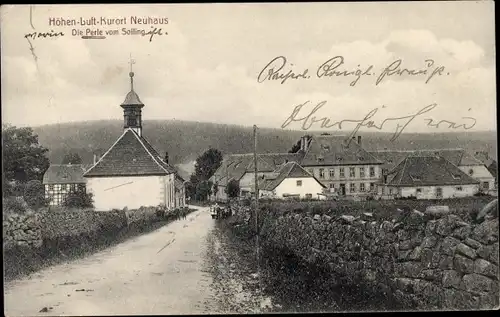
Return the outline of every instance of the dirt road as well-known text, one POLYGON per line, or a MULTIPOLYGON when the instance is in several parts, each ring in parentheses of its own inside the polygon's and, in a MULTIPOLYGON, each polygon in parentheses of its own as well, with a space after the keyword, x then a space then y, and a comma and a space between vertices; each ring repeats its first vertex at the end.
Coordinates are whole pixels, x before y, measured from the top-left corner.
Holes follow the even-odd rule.
POLYGON ((67 315, 166 314, 180 314, 215 313, 219 310, 214 303, 215 292, 213 286, 214 282, 204 258, 214 238, 208 239, 214 227, 214 222, 206 208, 200 208, 183 220, 176 221, 151 233, 130 240, 83 259, 52 267, 36 273, 24 279, 10 282, 5 285, 5 316, 67 315))

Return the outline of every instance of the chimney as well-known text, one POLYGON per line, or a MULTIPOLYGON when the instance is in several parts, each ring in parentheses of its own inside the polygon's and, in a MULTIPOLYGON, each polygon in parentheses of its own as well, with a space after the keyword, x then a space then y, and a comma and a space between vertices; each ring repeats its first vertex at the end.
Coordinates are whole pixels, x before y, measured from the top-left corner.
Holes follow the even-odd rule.
POLYGON ((358 140, 357 142, 360 146, 361 144, 361 136, 358 136, 357 138, 358 140))
POLYGON ((169 161, 169 157, 168 152, 165 152, 165 156, 164 160, 168 165, 169 161))
POLYGON ((97 160, 97 156, 94 152, 93 157, 93 164, 96 164, 97 160))
POLYGON ((304 153, 305 150, 306 145, 305 147, 306 140, 304 139, 307 137, 303 136, 302 136, 300 140, 300 151, 303 151, 304 153))

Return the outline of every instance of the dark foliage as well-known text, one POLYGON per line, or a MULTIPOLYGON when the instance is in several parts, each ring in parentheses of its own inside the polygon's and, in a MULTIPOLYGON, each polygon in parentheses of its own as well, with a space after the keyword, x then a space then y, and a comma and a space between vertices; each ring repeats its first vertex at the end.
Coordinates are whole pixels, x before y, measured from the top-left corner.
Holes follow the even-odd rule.
POLYGON ((230 198, 234 198, 238 197, 240 190, 239 182, 235 180, 231 180, 228 184, 227 189, 226 187, 226 192, 230 198))
POLYGON ((49 160, 45 155, 49 150, 38 143, 38 137, 30 127, 18 128, 14 126, 2 125, 3 157, 3 177, 8 181, 26 182, 32 180, 37 180, 41 181, 45 172, 49 166, 49 160))
POLYGON ((63 202, 63 206, 65 207, 80 208, 89 208, 93 207, 93 197, 92 193, 88 193, 82 190, 74 190, 69 192, 63 202))
POLYGON ((79 154, 77 153, 71 152, 67 154, 66 154, 63 159, 61 163, 62 164, 82 164, 82 160, 79 154))

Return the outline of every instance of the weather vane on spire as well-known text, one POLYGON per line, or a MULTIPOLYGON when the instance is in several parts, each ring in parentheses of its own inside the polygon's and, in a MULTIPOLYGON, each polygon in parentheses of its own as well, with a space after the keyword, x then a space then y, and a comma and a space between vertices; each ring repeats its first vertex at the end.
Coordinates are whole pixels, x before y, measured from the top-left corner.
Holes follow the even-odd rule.
POLYGON ((130 52, 130 62, 129 60, 130 67, 130 71, 129 75, 131 80, 131 90, 133 90, 133 75, 134 77, 133 66, 131 65, 135 64, 135 60, 131 58, 133 57, 132 56, 130 52))

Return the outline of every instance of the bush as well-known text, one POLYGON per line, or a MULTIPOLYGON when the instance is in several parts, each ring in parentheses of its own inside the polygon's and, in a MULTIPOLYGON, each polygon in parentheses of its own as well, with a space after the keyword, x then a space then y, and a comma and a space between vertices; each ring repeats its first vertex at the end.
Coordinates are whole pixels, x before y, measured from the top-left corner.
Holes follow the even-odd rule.
POLYGON ((11 196, 13 197, 3 197, 3 206, 4 214, 9 213, 16 213, 23 214, 30 210, 29 206, 23 198, 24 197, 17 197, 11 196))
POLYGON ((87 193, 84 191, 78 190, 74 190, 67 194, 67 195, 63 202, 63 206, 67 207, 82 208, 89 208, 93 207, 93 196, 91 193, 87 193))
POLYGON ((40 208, 49 205, 50 199, 45 198, 45 191, 44 186, 41 182, 37 180, 33 180, 24 185, 23 196, 27 204, 32 208, 36 210, 40 208))

